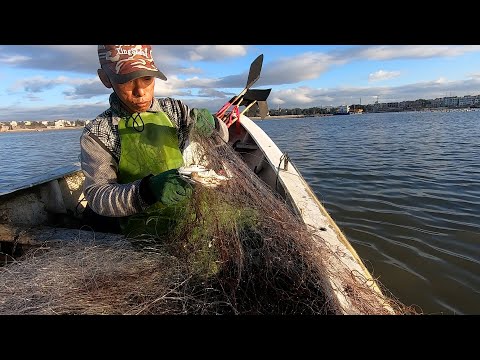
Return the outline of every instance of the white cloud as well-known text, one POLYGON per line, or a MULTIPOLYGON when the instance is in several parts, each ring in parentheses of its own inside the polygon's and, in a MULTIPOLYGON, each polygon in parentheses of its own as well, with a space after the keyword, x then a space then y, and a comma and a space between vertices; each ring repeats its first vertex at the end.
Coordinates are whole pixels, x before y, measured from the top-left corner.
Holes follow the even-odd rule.
POLYGON ((440 84, 444 84, 448 83, 448 81, 445 77, 441 77, 436 80, 433 80, 432 83, 440 84))
POLYGON ((100 84, 100 80, 97 78, 85 79, 75 78, 71 78, 63 76, 59 76, 55 78, 51 79, 47 78, 44 76, 34 76, 36 77, 27 78, 20 80, 16 82, 10 87, 10 91, 14 91, 23 90, 27 92, 34 93, 40 92, 51 89, 57 86, 64 85, 81 86, 95 84, 100 84))
POLYGON ((242 45, 200 45, 194 46, 188 51, 188 59, 191 61, 213 61, 230 57, 234 57, 245 56, 247 53, 247 47, 242 45))
POLYGON ((385 86, 355 87, 331 88, 321 88, 303 87, 280 90, 273 89, 268 99, 268 103, 274 105, 280 105, 284 108, 305 108, 319 106, 338 106, 344 104, 370 104, 374 102, 378 96, 379 102, 396 102, 420 99, 431 99, 440 98, 446 96, 455 96, 476 95, 480 95, 480 78, 456 81, 449 81, 443 78, 435 80, 391 87, 385 86))
POLYGON ((480 73, 472 73, 467 75, 469 78, 476 79, 480 78, 480 73))
POLYGON ((404 58, 408 58, 412 59, 417 58, 448 57, 455 56, 459 56, 469 52, 476 52, 480 51, 480 45, 387 45, 383 46, 375 46, 359 47, 348 50, 349 56, 353 55, 362 58, 373 60, 388 60, 404 58))
POLYGON ((330 67, 339 63, 340 62, 333 57, 323 53, 308 52, 300 55, 287 58, 280 59, 276 61, 269 62, 267 66, 263 66, 261 76, 258 82, 258 86, 296 83, 317 78, 322 74, 327 71, 330 67))
POLYGON ((370 74, 369 75, 369 81, 371 82, 378 81, 382 81, 392 79, 397 77, 401 75, 399 71, 391 71, 379 70, 375 72, 370 74))
POLYGON ((203 70, 197 67, 189 67, 187 68, 180 68, 178 69, 180 73, 187 74, 198 74, 203 73, 203 70))
MULTIPOLYGON (((327 52, 308 52, 298 55, 271 60, 266 57, 259 80, 254 87, 259 88, 267 86, 273 87, 267 103, 285 108, 322 106, 358 103, 361 97, 362 104, 371 103, 378 97, 380 102, 411 100, 420 98, 431 99, 448 95, 461 96, 469 94, 475 95, 480 92, 480 73, 469 74, 467 80, 451 81, 442 77, 430 81, 399 86, 382 86, 344 87, 316 88, 312 86, 295 87, 290 84, 297 84, 319 78, 333 67, 360 60, 378 60, 385 61, 385 67, 368 75, 371 82, 392 79, 401 75, 400 71, 386 70, 387 60, 402 59, 414 59, 457 56, 480 50, 480 46, 440 45, 391 45, 387 46, 350 46, 327 52), (275 89, 275 85, 283 85, 281 89, 275 89), (288 83, 291 88, 285 89, 288 83)), ((2 53, 1 61, 3 78, 7 78, 12 67, 27 68, 31 70, 50 70, 71 75, 71 77, 60 76, 49 78, 45 76, 31 77, 11 85, 9 90, 18 92, 22 90, 26 92, 26 99, 38 100, 37 95, 46 90, 59 87, 70 104, 78 104, 79 100, 102 96, 103 104, 108 105, 108 94, 112 91, 103 86, 96 75, 98 64, 96 45, 24 45, 20 46, 0 46, 2 53), (75 77, 74 73, 90 74, 88 79, 75 77)), ((202 64, 195 64, 190 61, 218 61, 247 55, 250 46, 234 45, 154 45, 155 62, 167 76, 168 82, 157 80, 155 95, 159 97, 172 96, 183 100, 191 107, 198 106, 216 110, 239 89, 243 88, 248 75, 248 68, 237 74, 232 67, 233 74, 219 78, 202 76, 202 64), (188 79, 179 79, 186 74, 188 79)), ((62 107, 55 113, 65 113, 66 109, 62 107)), ((74 110, 85 111, 75 105, 74 110)))
POLYGON ((31 59, 30 57, 21 55, 14 55, 8 56, 9 55, 0 57, 0 62, 6 64, 16 64, 20 63, 25 62, 31 59))

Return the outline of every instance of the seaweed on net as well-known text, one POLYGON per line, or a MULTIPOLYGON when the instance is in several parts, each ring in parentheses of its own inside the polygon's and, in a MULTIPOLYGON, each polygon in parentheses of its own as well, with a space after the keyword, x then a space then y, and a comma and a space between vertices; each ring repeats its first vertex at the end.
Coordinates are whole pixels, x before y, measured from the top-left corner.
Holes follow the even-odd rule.
POLYGON ((68 240, 43 245, 44 251, 30 251, 22 258, 0 269, 0 313, 5 314, 337 314, 348 313, 369 314, 414 313, 398 301, 375 291, 371 281, 344 268, 331 268, 332 258, 342 257, 327 246, 322 238, 308 228, 286 203, 252 172, 230 145, 213 136, 192 138, 196 146, 195 155, 199 163, 229 178, 214 187, 195 185, 192 197, 181 207, 170 213, 167 231, 164 222, 156 222, 155 213, 150 218, 150 225, 163 224, 159 232, 131 233, 126 241, 106 244, 95 241, 94 232, 91 238, 68 240), (347 310, 333 295, 335 291, 342 293, 350 304, 347 310))

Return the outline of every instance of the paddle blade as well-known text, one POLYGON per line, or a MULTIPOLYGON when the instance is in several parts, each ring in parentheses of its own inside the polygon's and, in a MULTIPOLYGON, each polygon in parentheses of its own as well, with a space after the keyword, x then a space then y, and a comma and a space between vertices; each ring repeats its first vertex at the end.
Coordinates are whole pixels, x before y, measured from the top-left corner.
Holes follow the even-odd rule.
POLYGON ((250 67, 248 78, 247 82, 246 89, 250 88, 258 79, 260 76, 261 71, 263 62, 263 54, 261 54, 253 61, 250 67))
POLYGON ((256 101, 255 99, 248 99, 242 98, 242 99, 238 106, 247 106, 256 101))
POLYGON ((268 115, 268 105, 266 101, 258 101, 259 110, 259 114, 262 120, 268 115))
POLYGON ((248 100, 246 101, 251 101, 255 100, 260 101, 266 101, 271 91, 271 89, 248 89, 243 98, 243 101, 248 100))

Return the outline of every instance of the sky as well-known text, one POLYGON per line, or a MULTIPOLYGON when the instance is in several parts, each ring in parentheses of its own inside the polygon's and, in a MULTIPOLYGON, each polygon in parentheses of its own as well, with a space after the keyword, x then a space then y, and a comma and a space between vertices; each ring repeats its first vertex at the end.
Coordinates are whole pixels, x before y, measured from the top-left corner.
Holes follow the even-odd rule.
MULTIPOLYGON (((371 104, 375 102, 391 102, 452 96, 480 95, 480 45, 190 45, 153 45, 153 54, 157 67, 167 76, 167 81, 156 79, 155 96, 180 99, 191 107, 206 108, 214 113, 232 97, 240 93, 246 87, 250 65, 262 53, 264 57, 260 77, 253 85, 251 89, 272 89, 267 102, 270 109, 320 107, 359 104, 371 104)), ((111 90, 103 86, 97 75, 98 68, 97 45, 0 45, 0 121, 49 120, 63 119, 74 120, 86 120, 94 118, 109 107, 108 98, 111 90)))

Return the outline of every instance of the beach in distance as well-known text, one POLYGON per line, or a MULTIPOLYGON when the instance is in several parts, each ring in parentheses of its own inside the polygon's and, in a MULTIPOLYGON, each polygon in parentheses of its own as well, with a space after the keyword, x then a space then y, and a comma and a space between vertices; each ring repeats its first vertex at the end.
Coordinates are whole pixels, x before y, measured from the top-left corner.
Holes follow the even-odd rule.
POLYGON ((0 134, 4 133, 25 132, 29 132, 59 130, 76 130, 83 129, 83 126, 72 126, 70 127, 61 127, 55 128, 57 127, 39 128, 19 128, 11 129, 3 131, 0 131, 0 134))
MULTIPOLYGON (((300 118, 309 117, 306 115, 300 114, 302 115, 280 115, 268 116, 264 118, 264 120, 268 119, 285 118, 300 118)), ((253 116, 248 118, 255 120, 259 120, 262 118, 260 117, 253 116)))
MULTIPOLYGON (((16 128, 5 130, 0 130, 0 134, 4 133, 25 132, 45 131, 58 130, 68 130, 83 129, 85 126, 70 126, 56 127, 51 126, 47 127, 24 128, 16 128)), ((305 115, 279 115, 277 116, 267 116, 264 120, 272 119, 271 120, 277 119, 292 118, 301 118, 308 117, 305 115)), ((260 117, 250 117, 250 119, 255 120, 262 120, 260 117)))

